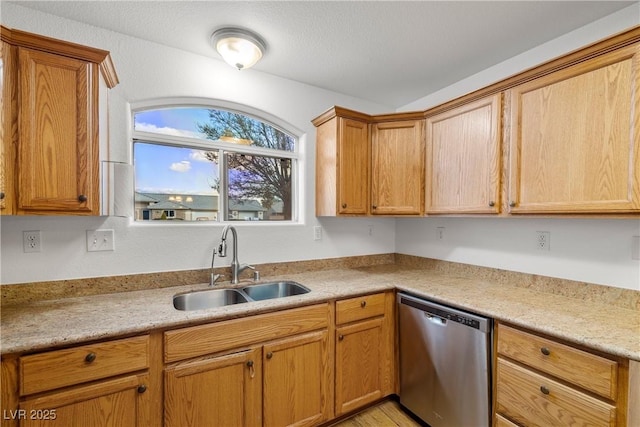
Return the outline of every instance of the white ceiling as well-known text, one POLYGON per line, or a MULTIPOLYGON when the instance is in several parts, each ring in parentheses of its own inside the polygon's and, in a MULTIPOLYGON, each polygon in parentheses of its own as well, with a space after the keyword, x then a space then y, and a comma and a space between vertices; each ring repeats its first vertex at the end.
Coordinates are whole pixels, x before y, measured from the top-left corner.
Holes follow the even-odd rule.
POLYGON ((153 1, 16 1, 20 5, 158 43, 218 59, 210 44, 210 36, 215 29, 228 25, 244 27, 255 31, 265 39, 269 51, 253 69, 375 102, 395 108, 400 107, 511 57, 630 5, 632 1, 473 1, 469 2, 445 1, 153 1))

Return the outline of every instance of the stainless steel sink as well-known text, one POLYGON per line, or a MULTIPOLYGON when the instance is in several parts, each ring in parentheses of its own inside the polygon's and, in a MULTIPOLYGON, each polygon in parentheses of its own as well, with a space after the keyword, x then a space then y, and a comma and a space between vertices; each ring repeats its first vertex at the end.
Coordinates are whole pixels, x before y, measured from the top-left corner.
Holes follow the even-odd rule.
POLYGON ((305 294, 309 292, 310 290, 304 286, 296 282, 290 281, 279 281, 277 282, 272 282, 248 286, 243 288, 242 291, 248 295, 251 299, 256 301, 269 299, 280 298, 289 296, 305 294))
POLYGON ((176 309, 189 311, 194 310, 205 309, 225 306, 247 302, 248 298, 241 292, 235 289, 208 289, 210 290, 197 291, 175 295, 173 298, 173 304, 176 309))
POLYGON ((241 289, 209 289, 178 294, 173 297, 173 304, 176 309, 185 311, 214 308, 253 301, 259 301, 264 300, 304 294, 311 292, 308 288, 294 281, 277 281, 247 286, 241 289))

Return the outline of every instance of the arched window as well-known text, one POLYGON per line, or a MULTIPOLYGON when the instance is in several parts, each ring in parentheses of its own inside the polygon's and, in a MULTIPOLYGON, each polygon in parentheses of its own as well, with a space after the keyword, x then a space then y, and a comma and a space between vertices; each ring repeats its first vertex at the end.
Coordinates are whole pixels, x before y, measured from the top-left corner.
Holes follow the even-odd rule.
POLYGON ((297 138, 271 123, 241 112, 206 106, 176 106, 151 109, 141 109, 133 112, 133 120, 135 187, 135 220, 143 221, 296 221, 295 179, 297 171, 297 138))

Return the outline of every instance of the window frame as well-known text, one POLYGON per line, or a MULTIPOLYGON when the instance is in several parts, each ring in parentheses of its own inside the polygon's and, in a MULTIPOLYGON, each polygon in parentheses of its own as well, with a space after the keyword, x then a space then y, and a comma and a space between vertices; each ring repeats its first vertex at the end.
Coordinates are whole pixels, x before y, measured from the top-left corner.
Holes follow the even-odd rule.
MULTIPOLYGON (((246 106, 222 101, 186 98, 172 99, 146 101, 131 104, 130 114, 131 156, 133 168, 135 172, 134 155, 134 146, 136 142, 209 151, 219 151, 221 161, 219 165, 220 170, 221 186, 219 190, 219 213, 217 221, 206 221, 210 224, 237 224, 245 222, 262 226, 268 225, 280 225, 301 224, 303 216, 300 207, 302 205, 301 182, 302 181, 300 164, 302 160, 300 145, 304 133, 269 114, 246 106), (289 135, 295 139, 293 151, 271 149, 262 147, 241 145, 227 142, 141 131, 135 129, 135 116, 138 112, 174 108, 196 108, 221 110, 244 115, 250 118, 267 124, 289 135), (291 210, 292 218, 288 220, 266 221, 241 221, 229 219, 228 204, 228 168, 226 157, 223 153, 234 153, 270 157, 291 159, 291 210)), ((133 222, 137 224, 150 224, 159 225, 165 223, 160 221, 137 221, 134 217, 133 222)), ((199 221, 185 221, 180 224, 203 224, 199 221)), ((135 194, 135 176, 133 182, 135 194)), ((172 221, 171 225, 177 224, 172 221)))

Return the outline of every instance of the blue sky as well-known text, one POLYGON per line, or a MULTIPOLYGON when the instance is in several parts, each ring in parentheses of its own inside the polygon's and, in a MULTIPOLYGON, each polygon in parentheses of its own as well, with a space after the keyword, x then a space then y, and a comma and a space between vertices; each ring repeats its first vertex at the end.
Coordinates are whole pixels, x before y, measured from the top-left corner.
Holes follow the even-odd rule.
MULTIPOLYGON (((170 193, 213 194, 211 186, 218 177, 218 165, 204 158, 204 151, 185 148, 170 147, 143 143, 135 143, 134 148, 135 180, 136 191, 170 193)), ((208 121, 208 113, 206 109, 183 108, 147 111, 135 114, 135 129, 140 130, 172 135, 203 137, 197 133, 196 123, 203 123, 208 121)))

